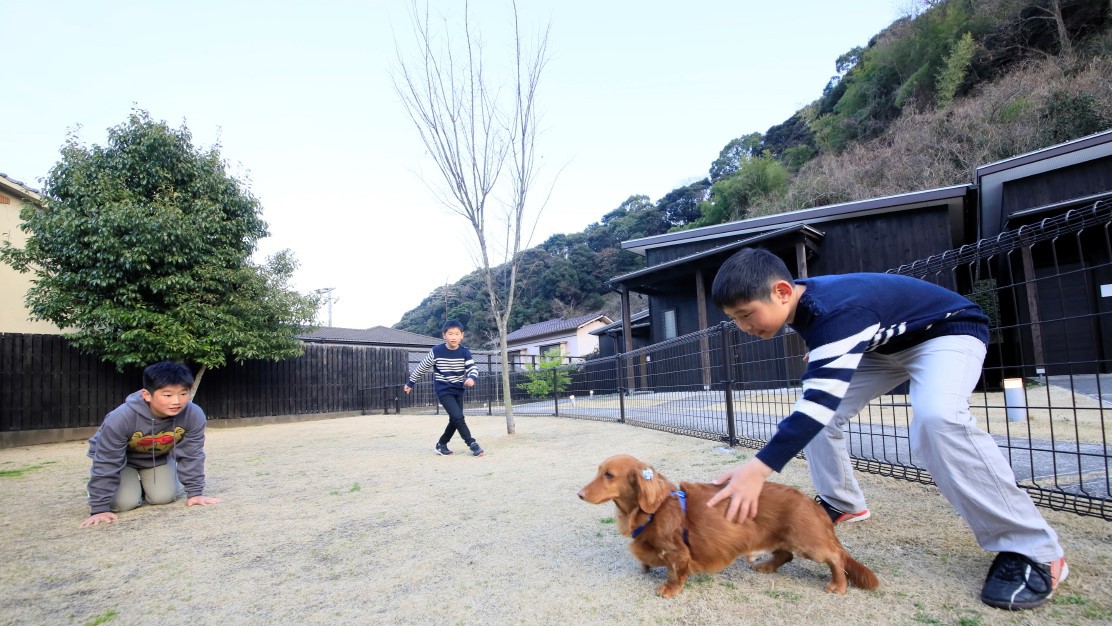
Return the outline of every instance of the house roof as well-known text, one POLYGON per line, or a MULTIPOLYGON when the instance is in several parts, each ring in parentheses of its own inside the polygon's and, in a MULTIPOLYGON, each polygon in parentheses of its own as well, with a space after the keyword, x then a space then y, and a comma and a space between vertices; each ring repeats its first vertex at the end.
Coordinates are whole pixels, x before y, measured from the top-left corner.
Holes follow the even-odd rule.
MULTIPOLYGON (((614 333, 621 333, 623 330, 623 319, 620 318, 607 325, 591 331, 590 334, 594 335, 598 335, 614 333)), ((644 309, 630 316, 631 328, 636 328, 648 326, 650 309, 644 309)))
POLYGON ((397 329, 381 326, 376 326, 368 329, 353 329, 333 327, 323 327, 297 337, 301 340, 312 343, 338 343, 410 347, 408 346, 430 347, 440 343, 441 339, 397 329))
POLYGON ((599 312, 572 318, 562 318, 544 321, 524 326, 508 334, 506 338, 508 342, 518 342, 532 338, 564 333, 576 330, 589 323, 598 320, 603 320, 607 324, 611 323, 610 318, 599 312))
POLYGON ((775 229, 806 225, 812 226, 828 221, 840 220, 854 217, 938 206, 942 204, 948 205, 951 218, 957 233, 962 231, 963 223, 964 199, 972 187, 966 184, 799 210, 688 230, 631 240, 622 242, 622 248, 643 255, 651 248, 757 233, 775 229))
MULTIPOLYGON (((984 176, 1042 161, 1074 155, 1085 149, 1112 143, 1112 130, 1107 130, 1080 138, 1026 153, 977 167, 975 171, 975 176, 978 180, 984 176)), ((1084 156, 1075 160, 1085 160, 1084 156)))
POLYGON ((17 196, 22 200, 26 200, 39 204, 43 203, 40 193, 36 190, 26 186, 23 182, 10 178, 5 173, 0 173, 0 191, 17 196))
MULTIPOLYGON (((610 279, 607 284, 611 286, 622 284, 637 291, 649 291, 651 283, 656 282, 663 272, 682 267, 705 258, 729 255, 739 248, 797 233, 810 240, 821 240, 824 234, 806 225, 794 225, 754 235, 706 250, 654 265, 610 279)), ((637 317, 631 315, 631 320, 637 317)))

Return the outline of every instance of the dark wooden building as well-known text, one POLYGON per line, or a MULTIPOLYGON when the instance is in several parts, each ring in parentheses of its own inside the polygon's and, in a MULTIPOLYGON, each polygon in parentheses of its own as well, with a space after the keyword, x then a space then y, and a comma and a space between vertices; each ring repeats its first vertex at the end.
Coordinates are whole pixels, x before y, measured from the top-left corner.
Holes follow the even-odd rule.
POLYGON ((997 258, 990 269, 1010 291, 1002 293, 1002 304, 1002 327, 1019 329, 1006 344, 1012 361, 1033 365, 1019 375, 1108 373, 1112 367, 1112 259, 1107 222, 1093 212, 1112 201, 1112 130, 976 168, 975 174, 979 200, 978 231, 982 239, 1000 238, 1002 233, 1016 233, 1023 244, 1017 253, 997 258), (1096 221, 1075 236, 1057 237, 1043 231, 1058 223, 1079 223, 1084 220, 1096 221), (1039 239, 1027 240, 1023 233, 1041 233, 1039 239))

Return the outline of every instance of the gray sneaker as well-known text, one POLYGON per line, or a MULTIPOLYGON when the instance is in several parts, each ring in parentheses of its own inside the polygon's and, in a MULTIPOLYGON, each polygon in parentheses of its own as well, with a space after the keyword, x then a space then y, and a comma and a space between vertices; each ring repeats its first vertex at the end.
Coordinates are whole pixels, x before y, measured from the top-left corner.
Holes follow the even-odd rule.
POLYGON ((447 448, 447 446, 438 442, 435 446, 434 451, 439 455, 445 456, 453 454, 451 450, 447 448))
POLYGON ((471 451, 474 456, 483 456, 485 453, 476 440, 469 445, 471 451))

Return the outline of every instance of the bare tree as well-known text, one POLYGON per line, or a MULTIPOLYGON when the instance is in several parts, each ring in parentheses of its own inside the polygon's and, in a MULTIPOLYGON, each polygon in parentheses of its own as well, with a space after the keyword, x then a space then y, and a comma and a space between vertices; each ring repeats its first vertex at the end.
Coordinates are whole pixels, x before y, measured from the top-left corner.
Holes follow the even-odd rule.
POLYGON ((415 2, 411 7, 412 31, 418 52, 409 57, 397 46, 398 70, 394 77, 394 86, 442 178, 440 185, 424 181, 440 202, 452 212, 466 219, 472 228, 491 313, 499 333, 503 396, 508 434, 515 433, 507 343, 508 325, 514 302, 520 254, 529 241, 545 202, 533 203, 530 198, 539 172, 536 159, 537 117, 535 98, 541 73, 548 60, 548 28, 538 36, 533 50, 525 51, 517 4, 513 1, 513 66, 512 89, 503 89, 504 85, 487 73, 480 36, 471 21, 469 5, 465 1, 461 44, 454 42, 446 20, 441 40, 432 30, 427 3, 422 12, 415 2), (494 220, 504 227, 504 240, 492 240, 487 218, 492 208, 494 220), (497 276, 502 269, 507 276, 497 276))

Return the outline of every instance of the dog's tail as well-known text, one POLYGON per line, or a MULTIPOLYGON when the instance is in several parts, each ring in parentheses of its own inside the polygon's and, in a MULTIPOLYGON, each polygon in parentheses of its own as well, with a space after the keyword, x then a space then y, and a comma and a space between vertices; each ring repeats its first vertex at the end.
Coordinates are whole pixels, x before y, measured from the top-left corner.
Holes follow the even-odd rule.
POLYGON ((876 575, 871 569, 852 558, 847 552, 844 556, 844 567, 848 580, 855 586, 862 589, 869 590, 876 589, 879 585, 879 581, 876 575))

